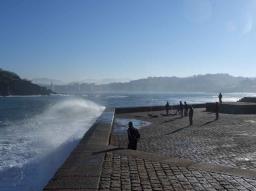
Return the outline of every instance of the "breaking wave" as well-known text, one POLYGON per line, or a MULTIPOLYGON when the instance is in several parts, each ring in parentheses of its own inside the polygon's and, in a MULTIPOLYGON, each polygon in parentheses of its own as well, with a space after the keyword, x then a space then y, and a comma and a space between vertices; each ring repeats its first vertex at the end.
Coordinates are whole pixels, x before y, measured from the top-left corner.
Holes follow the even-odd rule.
POLYGON ((17 190, 41 190, 44 186, 54 174, 56 170, 64 161, 68 155, 78 143, 84 134, 92 125, 104 110, 104 107, 98 105, 90 101, 76 98, 61 101, 51 106, 42 113, 32 118, 13 123, 9 122, 7 126, 3 126, 0 130, 0 190, 10 191, 17 190))

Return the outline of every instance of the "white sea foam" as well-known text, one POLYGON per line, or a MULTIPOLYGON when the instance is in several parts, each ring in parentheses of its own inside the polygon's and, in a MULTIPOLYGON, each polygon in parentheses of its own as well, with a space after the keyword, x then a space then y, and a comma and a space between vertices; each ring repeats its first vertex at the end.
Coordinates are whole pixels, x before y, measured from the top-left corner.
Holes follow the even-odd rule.
POLYGON ((43 187, 53 175, 56 170, 63 162, 68 155, 82 137, 85 132, 89 129, 105 108, 92 102, 82 99, 73 98, 58 103, 49 107, 47 110, 31 119, 26 119, 22 121, 11 123, 0 129, 0 190, 12 191, 17 190, 41 190, 43 187))

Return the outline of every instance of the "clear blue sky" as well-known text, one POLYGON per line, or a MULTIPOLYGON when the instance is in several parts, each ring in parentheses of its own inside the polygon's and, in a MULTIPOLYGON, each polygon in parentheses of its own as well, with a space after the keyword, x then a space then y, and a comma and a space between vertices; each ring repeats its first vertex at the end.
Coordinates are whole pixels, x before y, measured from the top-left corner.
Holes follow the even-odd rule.
POLYGON ((47 77, 67 81, 73 81, 91 78, 97 79, 108 78, 127 78, 134 79, 152 76, 188 76, 196 74, 215 73, 228 73, 238 76, 256 76, 256 0, 115 0, 0 0, 0 67, 9 70, 16 72, 25 78, 47 77))

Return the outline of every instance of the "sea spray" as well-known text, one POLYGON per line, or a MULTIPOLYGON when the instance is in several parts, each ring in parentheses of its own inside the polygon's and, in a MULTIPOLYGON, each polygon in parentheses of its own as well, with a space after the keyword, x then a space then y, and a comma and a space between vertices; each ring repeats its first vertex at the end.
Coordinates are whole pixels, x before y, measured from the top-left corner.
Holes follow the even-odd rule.
POLYGON ((12 191, 15 190, 41 190, 43 187, 54 174, 56 170, 64 161, 68 155, 77 144, 84 134, 91 126, 103 111, 104 107, 98 105, 88 100, 76 98, 67 98, 67 99, 52 105, 42 113, 30 119, 25 119, 21 121, 12 123, 11 122, 5 127, 0 129, 0 190, 12 191))

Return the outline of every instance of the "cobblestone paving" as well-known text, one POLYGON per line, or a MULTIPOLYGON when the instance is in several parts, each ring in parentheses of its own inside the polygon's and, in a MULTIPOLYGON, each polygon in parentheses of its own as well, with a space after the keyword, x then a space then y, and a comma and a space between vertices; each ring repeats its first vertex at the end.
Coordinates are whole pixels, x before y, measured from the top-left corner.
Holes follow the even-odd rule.
POLYGON ((144 190, 174 190, 178 191, 185 190, 200 190, 204 191, 225 190, 229 191, 244 190, 256 190, 256 180, 217 173, 212 173, 204 171, 199 171, 199 170, 176 166, 172 164, 155 162, 148 160, 141 159, 109 152, 107 153, 103 167, 100 183, 99 190, 144 190))
MULTIPOLYGON (((126 114, 118 115, 119 118, 134 118, 148 121, 152 123, 150 126, 140 129, 141 139, 138 145, 138 150, 156 153, 167 156, 189 159, 198 162, 203 162, 227 166, 248 169, 256 169, 256 115, 238 115, 220 114, 220 118, 218 121, 214 121, 215 115, 212 113, 208 113, 201 109, 196 109, 194 113, 194 125, 190 127, 188 124, 188 117, 180 118, 176 116, 171 116, 165 117, 160 114, 164 112, 153 112, 160 117, 152 118, 148 117, 147 112, 142 113, 126 114)), ((113 133, 111 143, 114 145, 127 147, 127 134, 122 134, 115 135, 113 133)))

